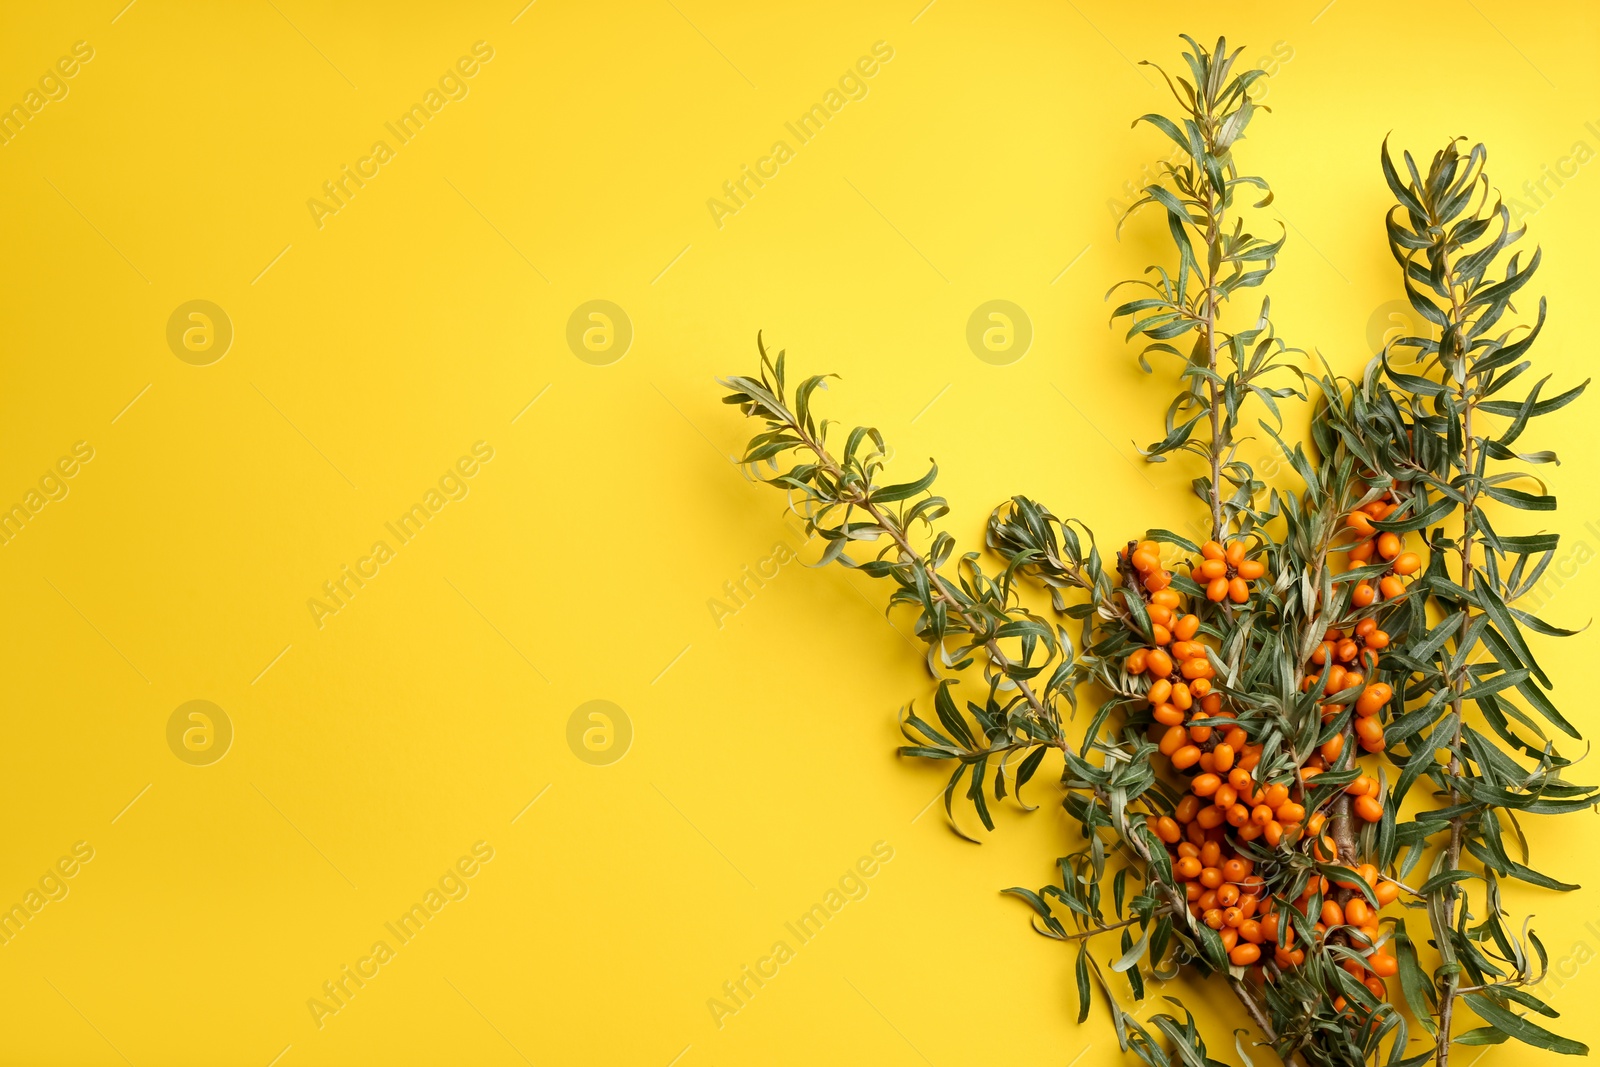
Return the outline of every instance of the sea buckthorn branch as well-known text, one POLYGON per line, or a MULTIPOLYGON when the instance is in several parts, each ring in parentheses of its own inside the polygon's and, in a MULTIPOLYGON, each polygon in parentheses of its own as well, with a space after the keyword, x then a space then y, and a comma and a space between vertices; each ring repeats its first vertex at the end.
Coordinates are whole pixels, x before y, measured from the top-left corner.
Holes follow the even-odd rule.
POLYGON ((1492 196, 1482 144, 1463 155, 1456 140, 1434 155, 1425 177, 1407 152, 1403 179, 1385 146, 1380 158, 1396 202, 1385 222, 1408 299, 1433 329, 1428 337, 1402 337, 1378 358, 1383 384, 1369 371, 1365 392, 1390 433, 1374 455, 1390 479, 1409 479, 1437 495, 1438 500, 1405 521, 1371 523, 1384 537, 1455 520, 1457 531, 1432 530, 1428 570, 1414 591, 1419 607, 1430 597, 1443 617, 1438 627, 1411 629, 1397 656, 1412 673, 1406 699, 1424 702, 1404 717, 1410 751, 1400 758, 1402 793, 1420 773, 1433 778, 1449 801, 1445 808, 1420 814, 1408 833, 1395 832, 1411 848, 1402 875, 1434 837, 1445 835, 1422 891, 1441 962, 1429 987, 1411 973, 1405 993, 1421 1019, 1436 1005, 1435 1063, 1445 1067, 1453 1044, 1516 1039, 1569 1055, 1588 1051, 1515 1013, 1514 1005, 1550 1014, 1525 987, 1542 979, 1543 951, 1531 934, 1521 938, 1505 925, 1497 880, 1508 876, 1550 889, 1575 889, 1509 858, 1503 843, 1499 812, 1561 813, 1596 804, 1596 791, 1563 780, 1566 765, 1538 725, 1511 700, 1513 692, 1561 732, 1579 737, 1548 697, 1550 683, 1523 634, 1569 635, 1512 605, 1554 555, 1556 534, 1502 535, 1483 509, 1486 500, 1515 510, 1554 510, 1555 501, 1525 466, 1557 461, 1553 452, 1518 453, 1511 448, 1531 420, 1575 400, 1588 383, 1541 401, 1544 378, 1520 402, 1492 398, 1532 366, 1524 357, 1542 328, 1547 310, 1543 298, 1532 327, 1504 325, 1513 297, 1530 281, 1541 260, 1538 250, 1523 264, 1507 208, 1492 196), (1462 996, 1488 1026, 1452 1036, 1456 1002, 1462 996), (1473 928, 1463 882, 1483 880, 1486 916, 1473 928), (1465 721, 1469 702, 1510 751, 1465 721), (1537 495, 1509 487, 1524 478, 1539 486, 1537 495), (1463 849, 1481 864, 1477 872, 1462 868, 1463 849), (1513 722, 1533 731, 1537 744, 1519 734, 1513 722), (1441 747, 1450 754, 1443 766, 1432 755, 1441 747), (1519 464, 1491 473, 1489 462, 1519 464), (1536 761, 1530 770, 1514 754, 1536 761))
POLYGON ((1279 358, 1289 351, 1273 334, 1265 299, 1254 327, 1231 333, 1220 326, 1224 306, 1238 290, 1261 286, 1272 271, 1285 237, 1270 242, 1245 231, 1243 218, 1229 218, 1239 188, 1253 188, 1261 194, 1257 209, 1271 203, 1272 191, 1261 176, 1238 174, 1233 151, 1258 107, 1249 99, 1248 88, 1265 73, 1257 68, 1229 77, 1242 48, 1228 54, 1225 38, 1209 51, 1185 35, 1191 50, 1182 54, 1194 81, 1161 72, 1182 110, 1181 123, 1158 113, 1141 116, 1180 147, 1174 160, 1161 163, 1166 181, 1147 186, 1122 221, 1149 203, 1162 206, 1177 254, 1175 273, 1157 264, 1146 271, 1157 279, 1120 282, 1149 290, 1152 295, 1124 302, 1111 315, 1130 319, 1126 340, 1141 335, 1150 341, 1139 353, 1139 364, 1149 373, 1151 353, 1167 354, 1182 360, 1184 388, 1167 408, 1165 438, 1140 451, 1152 462, 1163 462, 1170 451, 1195 453, 1207 464, 1209 474, 1195 481, 1194 490, 1211 510, 1211 539, 1223 542, 1231 531, 1245 532, 1270 518, 1255 511, 1255 497, 1264 486, 1239 458, 1235 432, 1242 402, 1253 394, 1277 417, 1276 399, 1299 394, 1292 388, 1269 388, 1258 381, 1275 370, 1294 369, 1279 358), (1196 337, 1188 353, 1170 343, 1192 331, 1196 337), (1218 359, 1226 352, 1233 368, 1224 374, 1218 359), (1204 423, 1208 439, 1194 440, 1195 430, 1204 423))
POLYGON ((1005 758, 1018 751, 1026 752, 1014 775, 1017 791, 1033 776, 1048 749, 1065 747, 1056 700, 1075 700, 1071 647, 1053 628, 1017 603, 1010 571, 990 578, 971 552, 957 561, 954 581, 941 572, 956 548, 948 532, 934 531, 928 551, 917 549, 908 531, 918 523, 928 528, 948 511, 945 500, 928 492, 937 475, 936 465, 914 482, 879 486, 887 446, 876 429, 858 426, 848 434, 842 454, 836 458, 825 445, 829 422, 818 422, 811 411, 811 398, 827 377, 809 376, 794 389, 792 405, 785 384, 785 354, 772 360, 758 335, 761 364, 759 378, 732 377, 721 382, 730 392, 723 400, 764 421, 768 429, 751 440, 742 462, 755 477, 764 463, 775 474, 760 479, 791 494, 791 506, 827 545, 817 565, 834 561, 895 583, 889 607, 907 603, 917 609, 915 632, 928 646, 927 663, 934 676, 965 670, 979 657, 988 692, 984 704, 966 703, 971 724, 963 720, 949 692, 949 678, 939 685, 933 704, 943 732, 908 709, 902 728, 909 742, 902 754, 958 761, 944 793, 947 816, 959 834, 951 809, 955 787, 964 775, 970 776, 967 794, 986 828, 994 828, 983 790, 990 761, 995 761, 994 795, 997 802, 1006 796, 1005 758), (859 562, 847 552, 850 542, 887 541, 875 558, 859 562), (797 463, 780 471, 778 458, 793 455, 797 463), (1010 641, 1014 655, 1001 646, 1010 641))

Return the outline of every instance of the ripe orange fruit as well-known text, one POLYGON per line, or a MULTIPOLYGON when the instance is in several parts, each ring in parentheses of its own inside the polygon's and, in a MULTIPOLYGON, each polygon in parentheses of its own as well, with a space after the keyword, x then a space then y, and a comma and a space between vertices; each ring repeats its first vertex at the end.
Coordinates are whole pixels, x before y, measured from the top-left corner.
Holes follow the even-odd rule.
POLYGON ((1230 963, 1240 966, 1244 966, 1257 963, 1261 956, 1261 951, 1257 944, 1246 941, 1244 943, 1236 944, 1229 954, 1230 963))
POLYGON ((1375 742, 1382 739, 1384 732, 1382 724, 1375 716, 1357 718, 1355 725, 1355 730, 1358 736, 1365 742, 1375 742))
POLYGON ((1364 688, 1361 695, 1356 702, 1356 711, 1358 715, 1364 717, 1374 715, 1385 705, 1389 702, 1393 695, 1392 687, 1384 683, 1378 682, 1364 688))
POLYGON ((1398 556, 1393 562, 1392 569, 1399 575, 1409 576, 1417 571, 1421 565, 1420 557, 1416 553, 1406 552, 1398 556))
POLYGON ((1364 795, 1355 799, 1353 807, 1355 814, 1365 821, 1374 823, 1381 821, 1383 814, 1383 805, 1373 797, 1364 795))

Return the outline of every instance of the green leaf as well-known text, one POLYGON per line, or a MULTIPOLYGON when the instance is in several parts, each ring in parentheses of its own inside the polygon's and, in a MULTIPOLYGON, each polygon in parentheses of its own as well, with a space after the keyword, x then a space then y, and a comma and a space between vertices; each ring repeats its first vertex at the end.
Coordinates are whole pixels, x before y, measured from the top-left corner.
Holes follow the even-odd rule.
POLYGON ((1472 1009, 1489 1024, 1507 1035, 1532 1046, 1565 1055, 1588 1055, 1588 1045, 1555 1034, 1515 1014, 1486 995, 1473 993, 1464 998, 1472 1009))

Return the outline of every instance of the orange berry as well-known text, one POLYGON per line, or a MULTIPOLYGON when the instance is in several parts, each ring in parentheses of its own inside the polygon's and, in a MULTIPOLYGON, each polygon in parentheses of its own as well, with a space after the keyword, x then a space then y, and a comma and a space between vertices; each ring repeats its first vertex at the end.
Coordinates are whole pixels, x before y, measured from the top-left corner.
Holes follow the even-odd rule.
POLYGON ((1391 600, 1396 599, 1403 595, 1405 587, 1398 577, 1391 574, 1380 579, 1379 590, 1384 600, 1391 600))
POLYGON ((1181 725, 1172 725, 1162 735, 1158 743, 1158 747, 1161 754, 1170 757, 1186 744, 1188 739, 1186 729, 1181 725))
POLYGON ((1393 697, 1393 690, 1389 685, 1379 682, 1366 687, 1356 702, 1356 711, 1358 715, 1364 717, 1376 714, 1393 697))
POLYGON ((1173 688, 1171 681, 1166 678, 1159 678, 1150 685, 1145 696, 1149 704, 1153 706, 1166 702, 1170 699, 1173 688))
POLYGON ((1289 798, 1289 789, 1281 783, 1268 785, 1263 802, 1270 808, 1274 810, 1283 805, 1289 798))
POLYGON ((1329 928, 1336 926, 1343 925, 1345 921, 1343 910, 1337 902, 1332 900, 1325 900, 1322 905, 1320 915, 1322 923, 1329 928))
POLYGON ((1245 603, 1249 600, 1250 594, 1248 583, 1241 577, 1235 577, 1228 584, 1228 596, 1236 605, 1245 603))
POLYGON ((1352 563, 1366 563, 1374 553, 1375 547, 1370 541, 1358 544, 1351 548, 1348 553, 1349 558, 1352 563))
POLYGON ((1269 822, 1264 826, 1262 836, 1269 846, 1277 847, 1282 840, 1283 828, 1281 824, 1275 820, 1269 822))
POLYGON ((1321 745, 1319 750, 1324 759, 1330 762, 1337 760, 1342 753, 1345 742, 1345 738, 1342 733, 1336 735, 1328 741, 1321 745))
POLYGON ((1245 966, 1257 963, 1261 955, 1259 946, 1248 941, 1235 945, 1229 955, 1230 962, 1239 966, 1245 966))
POLYGON ((1150 598, 1152 603, 1171 609, 1175 609, 1180 606, 1181 601, 1178 593, 1171 589, 1163 589, 1154 592, 1150 598))
POLYGON ((1406 552, 1398 556, 1392 564, 1392 568, 1397 574, 1408 576, 1415 573, 1421 566, 1421 559, 1416 553, 1406 552))
POLYGON ((1380 906, 1385 906, 1397 899, 1399 895, 1400 889, 1398 885, 1391 881, 1384 880, 1377 883, 1374 887, 1374 894, 1380 906))
POLYGON ((1346 517, 1346 526, 1354 531, 1362 537, 1369 537, 1373 532, 1370 517, 1357 510, 1346 517))
POLYGON ((1383 559, 1390 560, 1394 559, 1400 551, 1401 544, 1399 536, 1392 532, 1386 531, 1379 534, 1377 541, 1377 552, 1383 559))
MULTIPOLYGON (((1232 746, 1224 742, 1217 745, 1212 752, 1214 770, 1221 774, 1228 774, 1233 767, 1235 752, 1232 746)), ((1233 788, 1237 792, 1238 786, 1233 788)))
POLYGON ((1358 718, 1355 723, 1355 731, 1362 741, 1368 743, 1375 743, 1383 739, 1384 732, 1382 723, 1374 716, 1358 718))
POLYGON ((1146 661, 1147 670, 1156 678, 1168 677, 1171 673, 1173 666, 1172 659, 1166 651, 1158 648, 1148 650, 1146 661))
POLYGON ((1387 988, 1384 982, 1380 979, 1376 977, 1369 977, 1363 980, 1363 985, 1372 993, 1375 998, 1381 1001, 1385 1000, 1387 996, 1387 988))
POLYGON ((1170 644, 1172 640, 1172 635, 1169 629, 1165 626, 1158 623, 1152 623, 1152 638, 1155 645, 1164 646, 1170 644))
POLYGON ((1201 751, 1196 745, 1185 745, 1174 752, 1171 757, 1171 763, 1176 770, 1183 770, 1194 765, 1199 761, 1201 751))
POLYGON ((1372 909, 1363 898, 1357 896, 1348 901, 1344 906, 1345 919, 1348 923, 1359 927, 1367 925, 1372 920, 1372 909))
POLYGON ((1351 603, 1358 608, 1364 608, 1371 605, 1375 601, 1376 594, 1370 582, 1362 581, 1356 585, 1351 595, 1351 603))
MULTIPOLYGON (((1225 881, 1217 888, 1217 903, 1224 908, 1231 908, 1237 904, 1241 894, 1237 885, 1225 881)), ((1228 924, 1237 926, 1236 922, 1228 924)), ((1224 868, 1224 878, 1226 878, 1226 872, 1224 868)))
POLYGON ((1214 805, 1202 807, 1196 818, 1194 825, 1209 831, 1221 826, 1225 819, 1225 813, 1214 805))
POLYGON ((1366 822, 1379 822, 1383 816, 1383 805, 1373 797, 1364 795, 1355 799, 1353 807, 1355 814, 1366 822))
POLYGON ((1147 665, 1148 649, 1139 648, 1130 653, 1125 661, 1125 670, 1132 675, 1138 675, 1144 673, 1147 665))
POLYGON ((1199 800, 1191 795, 1186 795, 1178 803, 1174 811, 1174 818, 1180 823, 1188 823, 1194 819, 1199 810, 1199 800))
POLYGON ((1155 707, 1153 714, 1155 720, 1163 725, 1181 725, 1185 718, 1183 711, 1170 703, 1163 703, 1155 707))
POLYGON ((1174 872, 1177 877, 1183 880, 1192 880, 1198 877, 1202 869, 1198 858, 1186 856, 1180 858, 1174 865, 1174 872))
POLYGON ((1201 797, 1209 797, 1217 791, 1221 784, 1221 779, 1215 773, 1208 773, 1197 776, 1191 783, 1191 790, 1194 795, 1201 797))
POLYGON ((1291 801, 1280 806, 1275 813, 1277 820, 1283 823, 1298 823, 1304 820, 1306 812, 1302 805, 1291 801))
POLYGON ((1367 957, 1367 963, 1378 977, 1383 978, 1391 977, 1398 973, 1398 963, 1395 957, 1383 951, 1378 951, 1367 957))
POLYGON ((1201 872, 1198 879, 1201 884, 1209 889, 1216 889, 1222 885, 1222 875, 1220 869, 1213 867, 1204 867, 1201 872))
POLYGON ((1237 565, 1236 571, 1239 577, 1248 580, 1260 579, 1265 573, 1265 565, 1258 560, 1246 560, 1237 565))
POLYGON ((1197 615, 1185 614, 1177 619, 1177 621, 1173 626, 1173 633, 1176 638, 1183 641, 1191 641, 1198 631, 1200 621, 1197 615))
MULTIPOLYGON (((1213 795, 1213 805, 1223 809, 1229 809, 1237 800, 1236 790, 1230 784, 1222 783, 1213 795)), ((1213 754, 1213 765, 1214 763, 1214 752, 1213 754)))
POLYGON ((1203 558, 1210 560, 1224 560, 1226 554, 1222 545, 1214 540, 1209 540, 1202 545, 1200 550, 1203 558))
POLYGON ((1135 552, 1130 559, 1134 568, 1141 573, 1147 574, 1157 569, 1160 565, 1160 560, 1156 554, 1141 550, 1135 552))
POLYGON ((1206 593, 1207 599, 1213 602, 1220 602, 1228 597, 1229 589, 1229 581, 1224 577, 1218 577, 1211 580, 1206 587, 1206 593))

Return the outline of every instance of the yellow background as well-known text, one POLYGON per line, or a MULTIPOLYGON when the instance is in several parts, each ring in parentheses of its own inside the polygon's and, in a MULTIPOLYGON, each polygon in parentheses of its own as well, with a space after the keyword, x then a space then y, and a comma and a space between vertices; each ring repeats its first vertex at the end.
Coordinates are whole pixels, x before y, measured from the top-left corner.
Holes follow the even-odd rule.
MULTIPOLYGON (((943 827, 936 769, 895 760, 895 708, 930 689, 916 652, 881 616, 883 590, 856 576, 789 565, 719 628, 707 603, 788 535, 776 493, 745 482, 727 460, 748 433, 711 378, 752 369, 757 328, 788 350, 797 370, 840 372, 828 413, 881 426, 913 475, 936 455, 956 532, 973 545, 990 506, 1025 491, 1117 538, 1194 516, 1181 467, 1139 468, 1130 442, 1154 437, 1171 378, 1146 379, 1106 320, 1105 290, 1162 254, 1154 217, 1115 240, 1109 205, 1164 147, 1134 116, 1170 103, 1141 58, 1177 64, 1178 33, 1228 34, 1251 64, 1286 47, 1240 157, 1274 184, 1290 239, 1271 291, 1282 335, 1353 371, 1398 284, 1381 228, 1380 138, 1425 154, 1456 133, 1487 141, 1497 183, 1515 190, 1583 142, 1600 149, 1599 17, 1588 3, 1375 3, 1194 4, 720 3, 350 4, 105 2, 8 6, 0 21, 0 103, 19 99, 80 39, 95 55, 0 154, 6 216, 0 502, 9 508, 80 439, 95 456, 0 554, 7 708, 0 757, 0 905, 19 900, 80 839, 96 854, 0 953, 0 1060, 34 1064, 616 1063, 644 1065, 1118 1061, 1103 1007, 1077 1028, 1068 952, 1034 935, 1005 885, 1042 885, 1068 841, 1048 772, 981 849, 943 827), (495 450, 469 487, 321 629, 306 604, 480 439, 495 450), (496 850, 469 886, 320 1030, 306 1005, 479 840, 496 850), (894 48, 867 88, 720 229, 706 205, 879 40, 894 48), (495 57, 321 229, 305 206, 480 39, 495 57), (714 1024, 707 1005, 880 840, 895 857, 738 1015, 714 1024), (1021 304, 1036 329, 1031 351, 1009 367, 980 363, 963 339, 970 311, 995 297, 1021 304), (192 298, 225 308, 236 337, 219 363, 192 367, 167 348, 167 317, 192 298), (624 307, 636 336, 619 363, 582 363, 564 340, 572 310, 597 297, 624 307), (167 748, 168 716, 194 698, 223 707, 236 734, 221 762, 190 767, 167 748), (596 698, 624 708, 635 735, 622 761, 594 767, 567 747, 568 716, 596 698)), ((1588 165, 1531 218, 1553 312, 1538 357, 1566 385, 1590 366, 1600 171, 1588 165)), ((1537 426, 1533 447, 1560 448, 1558 529, 1600 547, 1592 397, 1537 426)), ((1593 895, 1512 891, 1557 959, 1599 944, 1593 895)), ((1534 863, 1574 881, 1600 878, 1593 816, 1533 822, 1534 863)), ((1573 719, 1600 731, 1582 692, 1597 649, 1587 633, 1547 659, 1573 719)), ((1595 1042, 1593 964, 1551 994, 1566 1034, 1595 1042)), ((1547 611, 1569 625, 1587 621, 1600 576, 1580 568, 1547 611)), ((1224 1058, 1235 1013, 1216 992, 1185 988, 1224 1058)), ((1500 1047, 1483 1064, 1539 1061, 1522 1047, 1500 1047)))

